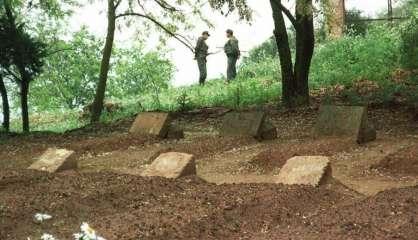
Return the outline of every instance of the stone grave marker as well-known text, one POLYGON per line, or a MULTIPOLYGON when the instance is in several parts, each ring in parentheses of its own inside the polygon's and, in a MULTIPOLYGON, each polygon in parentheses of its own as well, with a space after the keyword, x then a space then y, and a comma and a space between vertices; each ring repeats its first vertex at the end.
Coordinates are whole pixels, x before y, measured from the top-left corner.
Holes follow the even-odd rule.
POLYGON ((77 161, 74 155, 74 151, 69 150, 65 149, 61 149, 49 148, 39 159, 39 160, 32 164, 29 168, 30 169, 41 171, 46 171, 52 173, 67 170, 77 169, 77 161))
POLYGON ((276 182, 289 185, 305 185, 318 186, 332 176, 330 163, 328 157, 318 156, 298 156, 290 159, 285 164, 280 171, 276 182))
POLYGON ((266 114, 263 112, 232 112, 225 115, 222 127, 221 126, 220 132, 221 136, 248 136, 256 138, 261 140, 264 139, 269 140, 273 139, 277 137, 277 130, 266 118, 266 114))
POLYGON ((139 113, 131 127, 129 132, 135 134, 151 135, 163 138, 166 138, 170 127, 170 113, 149 112, 139 113))
POLYGON ((363 143, 375 140, 376 138, 376 132, 373 126, 369 123, 367 115, 367 107, 357 106, 342 106, 323 105, 320 108, 314 131, 314 135, 317 137, 327 137, 331 136, 336 137, 347 137, 352 138, 359 143, 363 143))
POLYGON ((142 176, 149 177, 157 177, 174 178, 174 179, 182 177, 196 174, 196 167, 195 163, 194 156, 189 154, 174 152, 170 152, 162 154, 154 160, 152 164, 142 173, 142 176))

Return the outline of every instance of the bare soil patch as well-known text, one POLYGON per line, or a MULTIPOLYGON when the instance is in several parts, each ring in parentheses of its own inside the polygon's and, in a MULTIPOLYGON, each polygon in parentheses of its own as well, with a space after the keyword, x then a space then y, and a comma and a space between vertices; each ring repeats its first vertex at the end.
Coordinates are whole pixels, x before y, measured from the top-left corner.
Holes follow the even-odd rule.
POLYGON ((353 143, 353 141, 349 139, 322 139, 320 140, 316 140, 306 141, 287 143, 282 143, 259 154, 252 159, 249 164, 254 166, 264 172, 269 172, 275 170, 282 167, 286 162, 289 159, 296 156, 331 156, 339 152, 347 150, 351 148, 357 147, 357 144, 353 143))
POLYGON ((146 178, 108 173, 81 173, 47 174, 28 171, 1 172, 0 179, 0 203, 2 207, 0 213, 0 239, 25 239, 29 237, 35 238, 45 231, 65 240, 77 230, 82 221, 88 221, 106 239, 279 239, 283 238, 302 239, 342 239, 348 236, 352 239, 389 239, 395 236, 401 239, 412 239, 417 235, 418 213, 418 187, 387 192, 360 202, 348 194, 338 193, 328 187, 314 188, 298 186, 290 187, 269 184, 221 185, 208 184, 196 178, 185 178, 178 180, 169 180, 158 178, 146 178), (32 221, 33 215, 38 212, 53 214, 54 219, 38 226, 32 221))
POLYGON ((397 175, 401 175, 418 176, 418 145, 414 145, 406 148, 404 148, 397 152, 390 155, 385 158, 379 163, 372 167, 379 170, 397 175))

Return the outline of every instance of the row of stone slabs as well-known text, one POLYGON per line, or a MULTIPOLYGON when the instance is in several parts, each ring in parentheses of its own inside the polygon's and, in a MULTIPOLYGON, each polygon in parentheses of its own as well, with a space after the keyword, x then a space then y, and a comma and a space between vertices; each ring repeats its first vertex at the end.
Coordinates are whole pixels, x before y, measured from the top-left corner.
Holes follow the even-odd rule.
MULTIPOLYGON (((368 121, 366 107, 352 106, 335 106, 325 105, 320 107, 319 115, 314 130, 314 136, 319 137, 333 136, 338 137, 346 137, 351 138, 359 143, 363 143, 375 140, 376 136, 376 132, 372 125, 368 121)), ((271 140, 277 138, 277 130, 266 117, 265 112, 232 112, 225 115, 220 131, 220 136, 246 136, 253 137, 260 140, 271 140)), ((172 119, 170 113, 157 113, 142 113, 138 115, 129 132, 133 134, 153 135, 162 138, 184 138, 183 130, 176 127, 172 124, 172 119)))
MULTIPOLYGON (((367 108, 363 107, 328 106, 322 106, 319 115, 315 130, 315 136, 334 136, 351 137, 360 143, 370 141, 376 139, 376 132, 370 125, 367 119, 367 108)), ((331 175, 331 169, 328 157, 318 156, 301 156, 289 159, 280 171, 277 179, 277 183, 289 184, 297 184, 317 186, 331 175)), ((226 116, 221 131, 221 135, 226 136, 251 136, 260 139, 269 139, 277 137, 277 131, 269 121, 267 121, 264 113, 257 112, 253 113, 250 112, 246 113, 231 113, 226 116)), ((144 171, 143 176, 156 176, 170 178, 179 178, 184 176, 196 174, 196 168, 194 156, 190 154, 171 152, 162 154, 144 171)), ((170 118, 169 114, 163 113, 145 113, 139 115, 130 129, 131 133, 149 134, 161 137, 168 137, 171 131, 178 136, 183 135, 182 131, 176 129, 171 127, 170 118)), ((48 149, 29 169, 51 172, 57 172, 77 168, 77 161, 74 156, 74 151, 62 149, 48 149)))
MULTIPOLYGON (((317 186, 326 181, 331 174, 331 169, 328 157, 318 156, 299 156, 289 159, 280 171, 275 183, 317 186)), ((190 154, 174 152, 167 152, 158 156, 153 162, 141 175, 145 177, 162 177, 171 179, 175 179, 187 176, 196 175, 196 165, 194 156, 190 154)), ((29 169, 45 171, 52 173, 67 170, 73 170, 77 169, 77 162, 73 151, 62 149, 54 149, 50 148, 42 155, 39 160, 29 167, 29 169)))

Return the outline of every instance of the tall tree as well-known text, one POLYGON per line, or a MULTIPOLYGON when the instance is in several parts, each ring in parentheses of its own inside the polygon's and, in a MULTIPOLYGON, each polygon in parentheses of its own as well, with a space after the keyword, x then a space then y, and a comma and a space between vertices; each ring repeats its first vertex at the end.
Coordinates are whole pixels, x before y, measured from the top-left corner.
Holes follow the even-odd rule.
POLYGON ((46 53, 45 48, 45 44, 30 36, 25 30, 25 24, 17 22, 13 10, 10 0, 6 0, 3 5, 5 14, 1 18, 0 22, 2 25, 0 35, 1 51, 10 61, 3 65, 2 68, 6 69, 7 73, 17 82, 20 88, 20 94, 23 130, 25 132, 29 132, 29 113, 28 104, 29 84, 40 72, 43 64, 42 60, 46 53))
MULTIPOLYGON (((107 0, 107 33, 100 70, 99 81, 97 87, 92 111, 91 122, 94 123, 99 121, 103 106, 111 57, 117 21, 119 19, 125 19, 133 17, 140 22, 142 26, 148 27, 145 38, 151 34, 149 30, 150 24, 157 30, 163 32, 177 40, 188 48, 193 51, 193 47, 187 38, 178 33, 181 28, 185 29, 189 29, 193 26, 187 20, 190 14, 196 16, 207 23, 210 23, 201 15, 199 0, 194 1, 177 1, 155 0, 145 1, 123 0, 107 0)), ((131 19, 126 22, 130 23, 131 19)))
POLYGON ((2 99, 3 115, 3 120, 2 125, 5 131, 8 132, 9 132, 10 128, 10 110, 7 92, 7 90, 4 82, 3 75, 0 71, 0 94, 2 99))
MULTIPOLYGON (((281 0, 270 0, 273 15, 274 25, 274 34, 279 54, 282 78, 282 101, 285 106, 290 107, 300 106, 309 104, 309 88, 308 84, 310 67, 315 45, 313 13, 313 0, 296 0, 295 13, 293 15, 290 9, 285 6, 281 0), (286 26, 285 15, 291 23, 296 33, 296 46, 295 61, 293 64, 289 37, 286 26)), ((251 16, 249 8, 245 0, 209 0, 210 3, 213 8, 225 13, 224 9, 226 5, 227 14, 237 9, 242 19, 247 19, 251 16)))

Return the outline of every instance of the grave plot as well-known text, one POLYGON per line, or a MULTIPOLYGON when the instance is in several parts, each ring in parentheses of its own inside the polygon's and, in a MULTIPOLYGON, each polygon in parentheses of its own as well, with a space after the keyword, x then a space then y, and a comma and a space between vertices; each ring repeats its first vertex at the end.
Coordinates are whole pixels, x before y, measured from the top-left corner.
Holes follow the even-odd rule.
POLYGON ((46 171, 52 173, 67 170, 77 169, 77 161, 74 155, 74 151, 69 150, 65 149, 61 149, 49 148, 39 159, 39 160, 32 164, 29 169, 41 171, 46 171))
POLYGON ((161 138, 170 138, 177 139, 184 138, 184 133, 182 129, 172 124, 172 119, 170 113, 149 112, 145 112, 139 114, 134 122, 131 127, 129 133, 134 134, 148 135, 155 136, 161 138))
POLYGON ((152 164, 144 171, 142 175, 148 177, 153 177, 178 178, 196 174, 196 168, 194 156, 189 154, 173 152, 167 152, 169 153, 164 153, 154 160, 152 164))
POLYGON ((289 185, 306 185, 317 186, 324 182, 332 176, 330 162, 328 157, 318 156, 297 156, 289 159, 280 171, 276 182, 289 185))
POLYGON ((356 106, 340 106, 324 105, 320 107, 319 115, 315 126, 314 133, 314 137, 334 137, 351 138, 359 143, 365 143, 376 139, 376 131, 373 126, 368 120, 366 107, 356 106))
POLYGON ((227 114, 224 119, 223 124, 220 130, 221 136, 246 137, 252 137, 256 138, 260 140, 271 140, 277 138, 277 130, 266 118, 266 114, 263 112, 233 112, 227 114))

